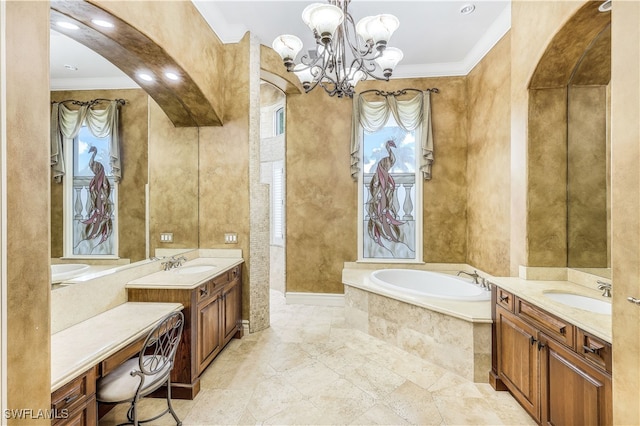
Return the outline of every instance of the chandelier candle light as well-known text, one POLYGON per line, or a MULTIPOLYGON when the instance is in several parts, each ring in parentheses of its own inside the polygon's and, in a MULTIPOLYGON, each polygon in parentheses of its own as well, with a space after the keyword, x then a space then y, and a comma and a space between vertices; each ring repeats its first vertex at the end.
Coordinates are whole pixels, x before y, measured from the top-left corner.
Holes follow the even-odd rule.
POLYGON ((274 40, 272 47, 282 58, 287 71, 294 72, 301 82, 306 93, 320 85, 330 96, 353 97, 356 83, 369 77, 379 80, 389 80, 394 68, 403 57, 401 49, 387 47, 388 40, 400 24, 394 15, 384 14, 362 18, 356 25, 347 10, 350 0, 329 0, 328 4, 314 3, 306 7, 302 13, 302 19, 313 32, 316 42, 315 51, 301 57, 299 64, 295 63, 296 57, 303 47, 302 41, 296 35, 281 35, 274 40))

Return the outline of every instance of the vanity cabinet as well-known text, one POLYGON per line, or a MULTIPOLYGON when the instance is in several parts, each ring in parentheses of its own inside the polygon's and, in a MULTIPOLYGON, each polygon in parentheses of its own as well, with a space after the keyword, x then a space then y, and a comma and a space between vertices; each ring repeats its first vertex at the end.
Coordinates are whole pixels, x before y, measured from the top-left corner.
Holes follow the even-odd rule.
POLYGON ((92 368, 51 394, 51 406, 53 418, 51 422, 52 426, 65 426, 69 425, 86 426, 92 426, 97 424, 96 399, 95 393, 96 389, 96 369, 92 368))
POLYGON ((197 305, 197 331, 198 337, 195 343, 197 374, 199 375, 204 371, 211 361, 222 349, 222 338, 221 340, 223 305, 221 293, 219 291, 212 294, 197 305))
POLYGON ((519 402, 536 421, 540 421, 539 408, 539 385, 538 381, 539 361, 537 342, 538 333, 536 329, 512 313, 499 306, 496 309, 496 330, 498 359, 498 376, 519 402))
POLYGON ((514 397, 539 424, 550 425, 612 425, 611 345, 564 320, 498 287, 493 288, 493 348, 491 382, 496 390, 508 389, 514 397))
POLYGON ((237 265, 229 270, 208 280, 196 288, 180 289, 167 289, 160 286, 152 288, 128 288, 128 301, 133 302, 177 302, 184 306, 185 321, 182 338, 179 346, 171 376, 172 384, 172 397, 179 399, 193 399, 200 390, 200 376, 217 355, 232 338, 242 338, 241 298, 242 300, 241 265, 237 265))

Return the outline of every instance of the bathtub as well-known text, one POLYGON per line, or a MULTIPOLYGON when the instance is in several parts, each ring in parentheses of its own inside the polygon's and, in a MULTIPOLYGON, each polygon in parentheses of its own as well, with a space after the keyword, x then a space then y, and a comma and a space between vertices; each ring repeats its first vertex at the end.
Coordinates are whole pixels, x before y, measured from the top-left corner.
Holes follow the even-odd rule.
POLYGON ((384 265, 387 269, 375 269, 355 263, 345 263, 342 276, 344 288, 345 326, 375 337, 475 382, 487 383, 491 366, 491 293, 478 285, 453 275, 458 271, 469 266, 461 264, 428 264, 421 268, 397 269, 398 265, 384 265))
POLYGON ((478 285, 452 275, 423 270, 397 269, 384 269, 371 272, 369 279, 375 284, 391 290, 399 291, 418 296, 422 296, 460 301, 483 301, 490 300, 492 294, 478 285))

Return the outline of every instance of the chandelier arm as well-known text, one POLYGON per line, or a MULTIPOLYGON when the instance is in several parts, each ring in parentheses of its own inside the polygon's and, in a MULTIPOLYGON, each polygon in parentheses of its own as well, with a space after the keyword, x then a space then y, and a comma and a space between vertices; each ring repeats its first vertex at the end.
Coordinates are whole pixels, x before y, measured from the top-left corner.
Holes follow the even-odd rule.
MULTIPOLYGON (((342 25, 344 30, 345 35, 345 39, 347 40, 349 47, 355 58, 356 57, 365 57, 372 53, 373 49, 373 43, 370 45, 366 39, 363 49, 361 49, 358 36, 355 27, 355 23, 351 15, 345 10, 345 19, 342 25), (350 36, 350 29, 353 30, 353 38, 355 41, 355 43, 352 42, 350 36)), ((377 51, 375 56, 370 59, 374 59, 380 56, 382 54, 377 51)))

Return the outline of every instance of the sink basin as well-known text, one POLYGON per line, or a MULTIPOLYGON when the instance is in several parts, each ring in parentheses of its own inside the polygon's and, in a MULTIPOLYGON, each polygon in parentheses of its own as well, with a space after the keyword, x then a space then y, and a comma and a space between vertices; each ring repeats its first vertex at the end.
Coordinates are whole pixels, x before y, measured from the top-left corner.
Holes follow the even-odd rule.
POLYGON ((51 266, 52 283, 59 282, 70 279, 77 276, 81 274, 85 271, 91 267, 87 264, 55 264, 51 266))
POLYGON ((554 292, 545 292, 544 295, 552 300, 566 305, 572 307, 596 313, 611 315, 611 303, 598 299, 580 295, 570 293, 554 292))
POLYGON ((179 274, 197 274, 207 272, 214 271, 217 267, 216 265, 193 265, 191 266, 185 266, 179 267, 175 269, 172 269, 172 272, 179 274))

